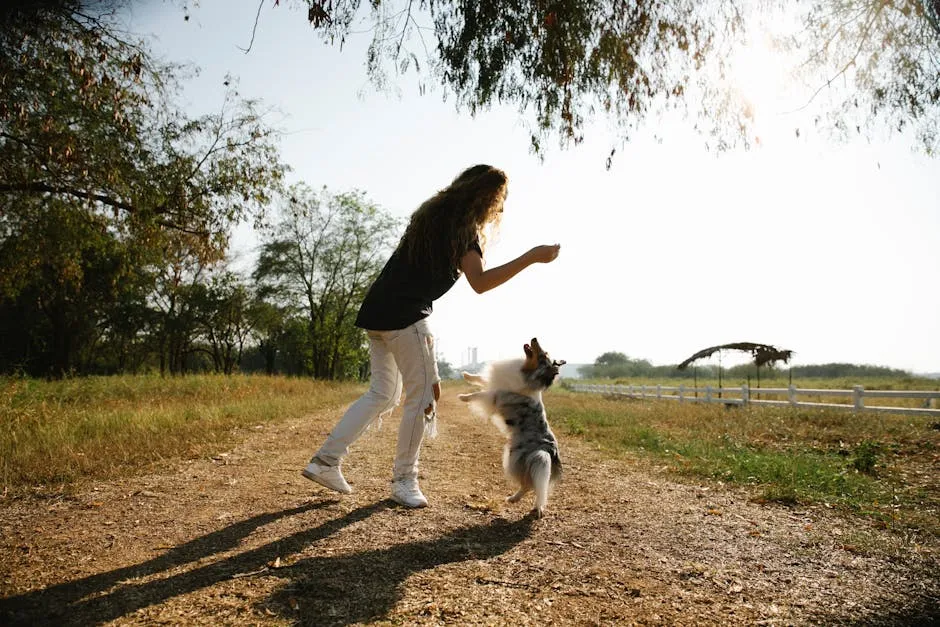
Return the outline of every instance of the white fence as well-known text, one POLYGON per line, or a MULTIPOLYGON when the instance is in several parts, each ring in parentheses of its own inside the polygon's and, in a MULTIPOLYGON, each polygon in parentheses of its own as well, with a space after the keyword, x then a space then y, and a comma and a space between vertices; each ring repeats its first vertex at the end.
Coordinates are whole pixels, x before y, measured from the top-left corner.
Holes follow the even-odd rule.
POLYGON ((726 405, 749 405, 847 409, 858 412, 866 411, 918 415, 931 415, 940 416, 940 391, 920 391, 866 390, 861 386, 855 386, 851 389, 816 389, 798 388, 792 385, 786 388, 751 388, 746 385, 739 387, 716 387, 708 386, 701 388, 684 386, 579 384, 574 383, 569 386, 574 391, 626 397, 638 399, 673 400, 680 402, 722 403, 726 405), (919 399, 924 407, 874 406, 865 404, 865 400, 870 398, 919 399), (843 403, 809 402, 798 399, 805 396, 820 397, 847 397, 850 401, 843 403), (786 400, 759 398, 762 396, 785 396, 786 400))

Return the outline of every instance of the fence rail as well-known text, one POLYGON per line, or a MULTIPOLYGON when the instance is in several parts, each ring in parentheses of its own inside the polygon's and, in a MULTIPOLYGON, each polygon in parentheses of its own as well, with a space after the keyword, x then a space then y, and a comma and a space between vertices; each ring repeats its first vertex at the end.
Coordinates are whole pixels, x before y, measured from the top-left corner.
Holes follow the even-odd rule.
POLYGON ((878 412, 917 415, 940 416, 940 391, 865 390, 862 386, 855 386, 851 389, 813 389, 791 386, 784 388, 751 388, 747 385, 736 387, 689 387, 685 386, 589 384, 574 383, 569 386, 574 391, 626 397, 638 399, 673 400, 680 402, 695 402, 720 403, 729 405, 789 406, 793 407, 846 409, 858 412, 878 412), (866 405, 865 400, 878 398, 903 399, 915 399, 924 401, 922 408, 910 407, 866 405), (848 403, 810 402, 798 398, 807 396, 848 398, 848 403), (762 398, 763 396, 785 396, 787 400, 762 398))

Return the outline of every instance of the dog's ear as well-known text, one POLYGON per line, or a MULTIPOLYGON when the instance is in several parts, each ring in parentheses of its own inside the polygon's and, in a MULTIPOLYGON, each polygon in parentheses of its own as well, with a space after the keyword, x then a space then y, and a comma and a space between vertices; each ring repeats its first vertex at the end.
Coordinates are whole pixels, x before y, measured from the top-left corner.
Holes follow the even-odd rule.
POLYGON ((539 353, 543 352, 541 348, 537 339, 537 338, 533 337, 530 343, 531 348, 534 352, 539 353))
POLYGON ((533 371, 538 367, 539 359, 538 355, 529 344, 525 344, 524 347, 526 357, 521 369, 524 371, 533 371))

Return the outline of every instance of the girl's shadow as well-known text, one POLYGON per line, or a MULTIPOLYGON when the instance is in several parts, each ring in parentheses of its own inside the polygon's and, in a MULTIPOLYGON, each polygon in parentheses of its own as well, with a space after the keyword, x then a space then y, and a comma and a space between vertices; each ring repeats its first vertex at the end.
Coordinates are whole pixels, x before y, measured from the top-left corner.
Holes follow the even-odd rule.
MULTIPOLYGON (((0 600, 0 624, 66 624, 85 625, 107 622, 170 599, 231 579, 236 575, 262 571, 278 557, 293 553, 391 506, 388 500, 355 509, 343 516, 248 551, 168 577, 135 584, 126 580, 153 575, 233 548, 254 529, 278 519, 334 503, 330 501, 255 516, 182 545, 153 560, 0 600)), ((265 605, 268 609, 282 612, 306 622, 346 624, 384 615, 400 596, 399 586, 410 574, 446 563, 492 557, 508 550, 530 535, 531 518, 513 522, 498 519, 488 523, 460 528, 434 540, 405 544, 338 557, 311 557, 277 570, 278 577, 293 579, 265 605)))
POLYGON ((350 555, 331 557, 311 557, 291 565, 291 581, 271 597, 266 609, 281 613, 292 620, 305 624, 328 625, 345 625, 381 619, 402 597, 401 584, 412 574, 446 564, 470 560, 488 559, 504 553, 530 536, 533 518, 528 516, 516 521, 496 519, 486 523, 459 528, 435 539, 396 545, 381 549, 366 550, 350 555))

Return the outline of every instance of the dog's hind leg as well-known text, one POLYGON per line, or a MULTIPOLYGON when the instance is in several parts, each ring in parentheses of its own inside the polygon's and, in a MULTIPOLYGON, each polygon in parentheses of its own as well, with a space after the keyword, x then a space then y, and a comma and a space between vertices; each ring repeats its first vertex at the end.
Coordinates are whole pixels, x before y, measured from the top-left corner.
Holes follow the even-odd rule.
POLYGON ((514 453, 511 445, 507 443, 503 451, 503 467, 507 476, 519 483, 519 490, 505 500, 509 503, 517 503, 532 487, 532 482, 525 464, 524 459, 520 457, 519 453, 514 453))
POLYGON ((533 455, 530 463, 529 470, 536 498, 535 507, 532 512, 538 517, 542 516, 547 505, 551 476, 551 459, 548 453, 544 451, 539 451, 533 455))
POLYGON ((528 491, 530 487, 523 485, 517 492, 507 498, 506 501, 510 503, 517 503, 528 491))
POLYGON ((474 385, 481 387, 485 386, 486 381, 481 375, 470 373, 465 371, 461 373, 464 379, 468 382, 474 385))

